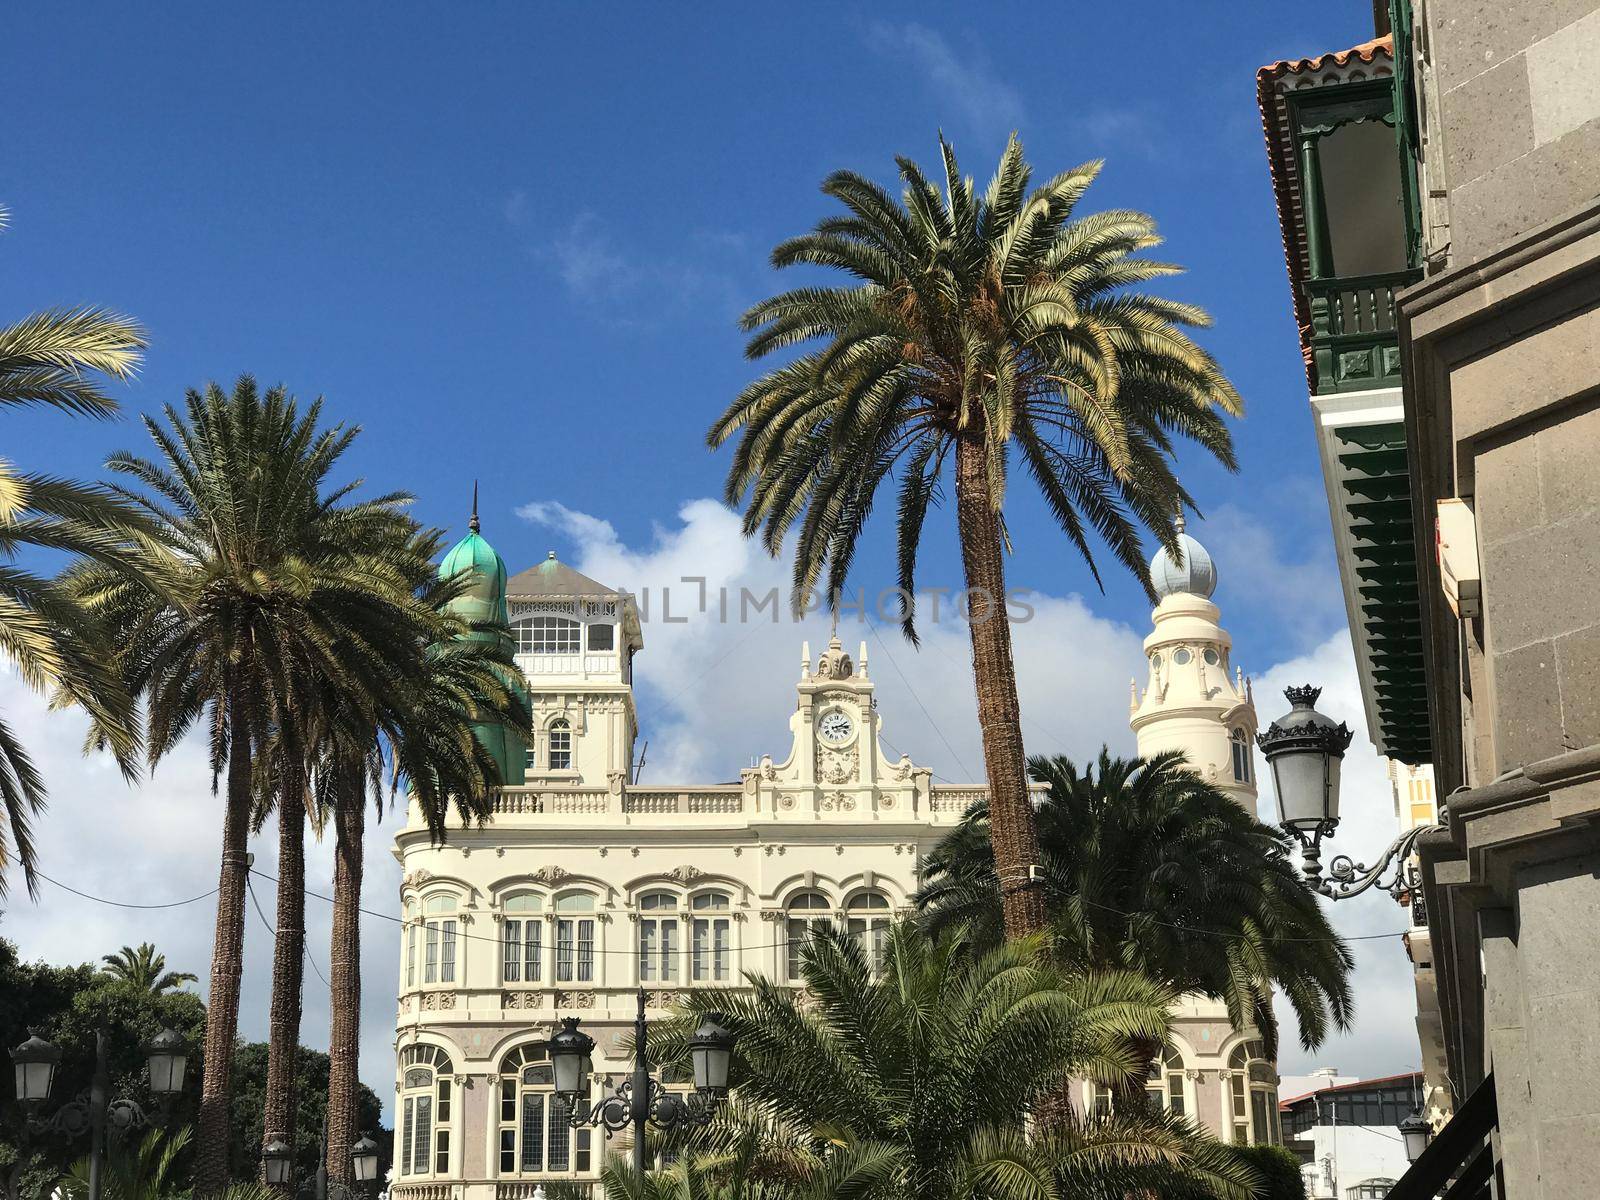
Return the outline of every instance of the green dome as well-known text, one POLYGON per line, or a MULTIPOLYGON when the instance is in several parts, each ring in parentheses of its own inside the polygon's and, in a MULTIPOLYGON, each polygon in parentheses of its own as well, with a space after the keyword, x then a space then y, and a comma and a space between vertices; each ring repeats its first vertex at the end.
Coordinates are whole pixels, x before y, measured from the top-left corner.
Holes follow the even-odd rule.
MULTIPOLYGON (((473 512, 469 522, 469 532, 442 559, 438 572, 440 579, 451 579, 468 572, 467 587, 448 604, 449 610, 470 623, 496 622, 503 626, 510 625, 506 597, 507 570, 503 559, 479 533, 475 488, 473 512)), ((497 722, 474 722, 474 734, 497 761, 504 784, 517 785, 525 782, 525 748, 521 740, 497 722)), ((519 672, 495 669, 525 703, 529 698, 526 683, 519 672)), ((474 632, 464 636, 491 641, 495 635, 489 632, 474 632)))

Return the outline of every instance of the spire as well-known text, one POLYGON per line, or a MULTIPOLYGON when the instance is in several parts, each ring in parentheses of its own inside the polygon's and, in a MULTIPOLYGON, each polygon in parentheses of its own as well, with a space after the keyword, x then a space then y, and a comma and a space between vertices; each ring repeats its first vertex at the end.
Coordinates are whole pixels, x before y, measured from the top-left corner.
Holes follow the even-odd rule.
POLYGON ((1185 530, 1186 523, 1182 504, 1180 500, 1177 507, 1174 524, 1174 527, 1177 533, 1182 534, 1185 530))
POLYGON ((475 478, 473 486, 473 496, 471 513, 468 524, 470 533, 479 533, 481 528, 478 513, 478 482, 475 478))

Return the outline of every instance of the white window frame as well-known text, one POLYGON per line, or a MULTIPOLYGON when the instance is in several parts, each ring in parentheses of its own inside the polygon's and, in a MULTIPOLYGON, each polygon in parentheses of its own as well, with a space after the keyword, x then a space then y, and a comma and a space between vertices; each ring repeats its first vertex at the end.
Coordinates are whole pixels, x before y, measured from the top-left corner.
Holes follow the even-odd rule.
POLYGON ((543 982, 543 931, 545 922, 543 897, 530 893, 521 893, 506 898, 502 903, 501 968, 502 984, 538 984, 543 982))
POLYGON ((719 891, 707 891, 692 896, 690 903, 691 925, 691 959, 690 980, 695 984, 728 982, 731 977, 732 939, 732 903, 729 894, 719 891))
POLYGON ((668 892, 656 890, 641 894, 637 903, 638 913, 637 966, 640 982, 678 983, 681 975, 682 927, 678 897, 668 892))
POLYGON ((581 623, 568 617, 548 615, 535 615, 515 620, 511 626, 518 654, 579 654, 583 644, 581 623))
POLYGON ((556 898, 554 905, 556 916, 556 962, 554 975, 556 982, 595 983, 595 937, 597 916, 595 897, 589 893, 570 893, 556 898))
MULTIPOLYGON (((529 1044, 513 1049, 502 1060, 492 1103, 495 1120, 494 1165, 497 1178, 587 1178, 597 1175, 600 1164, 592 1131, 587 1123, 573 1130, 566 1107, 556 1098, 547 1048, 540 1044, 529 1044), (536 1146, 529 1147, 530 1115, 537 1124, 536 1146), (566 1159, 560 1167, 551 1165, 558 1152, 566 1159)), ((587 1097, 579 1101, 579 1114, 587 1116, 590 1102, 587 1097)))
POLYGON ((800 955, 807 939, 819 928, 830 928, 834 922, 834 912, 827 896, 816 889, 807 889, 791 897, 785 906, 784 920, 785 938, 785 977, 788 982, 796 984, 803 983, 803 975, 800 968, 800 955))
POLYGON ((423 986, 454 986, 458 980, 459 919, 456 915, 460 900, 452 894, 435 894, 424 899, 421 923, 423 927, 423 952, 421 981, 423 986))
POLYGON ((405 1178, 436 1178, 449 1176, 456 1101, 451 1059, 445 1051, 433 1045, 419 1043, 403 1048, 400 1058, 399 1110, 396 1115, 396 1175, 405 1178))
POLYGON ((546 733, 548 770, 553 771, 569 771, 573 769, 574 747, 574 736, 571 723, 565 717, 558 717, 549 723, 546 733), (558 737, 560 742, 558 749, 558 737))
POLYGON ((862 891, 851 897, 846 904, 846 930, 852 936, 857 938, 867 956, 869 965, 874 975, 881 975, 886 964, 889 933, 892 923, 892 910, 888 897, 877 891, 862 891))

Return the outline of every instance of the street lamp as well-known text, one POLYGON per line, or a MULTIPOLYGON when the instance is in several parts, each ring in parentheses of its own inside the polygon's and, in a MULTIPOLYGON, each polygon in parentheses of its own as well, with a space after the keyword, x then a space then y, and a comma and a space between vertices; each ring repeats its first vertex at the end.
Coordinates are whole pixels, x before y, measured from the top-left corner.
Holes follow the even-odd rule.
POLYGON ((354 1180, 359 1184, 370 1183, 376 1179, 378 1164, 378 1147, 375 1141, 368 1136, 364 1136, 351 1146, 350 1151, 354 1180))
POLYGON ((1398 1127, 1403 1140, 1408 1162, 1415 1163, 1426 1149, 1431 1138, 1432 1130, 1431 1125, 1418 1109, 1400 1122, 1398 1127))
POLYGON ((593 1040, 579 1029, 579 1018, 562 1017, 562 1028, 550 1039, 549 1050, 557 1095, 567 1107, 569 1123, 575 1128, 587 1123, 603 1128, 607 1136, 631 1126, 634 1134, 634 1166, 642 1174, 646 1168, 646 1131, 648 1125, 666 1131, 707 1123, 728 1090, 729 1066, 735 1038, 721 1013, 709 1012, 689 1042, 696 1097, 685 1101, 667 1093, 650 1074, 647 1048, 646 993, 640 988, 635 1026, 635 1053, 633 1074, 587 1113, 580 1112, 579 1103, 587 1091, 593 1040))
POLYGON ((1414 827, 1393 841, 1372 869, 1341 853, 1329 865, 1330 880, 1323 880, 1320 856, 1322 838, 1331 837, 1339 825, 1339 794, 1342 759, 1354 735, 1344 722, 1337 723, 1314 708, 1321 691, 1320 687, 1289 687, 1283 692, 1293 707, 1256 738, 1272 773, 1280 823, 1302 846, 1303 874, 1314 891, 1336 901, 1358 895, 1377 883, 1392 862, 1395 866, 1394 878, 1380 885, 1395 898, 1419 885, 1415 869, 1409 861, 1415 839, 1429 826, 1414 827))
POLYGON ((153 1094, 164 1100, 182 1092, 187 1059, 187 1049, 182 1037, 169 1027, 154 1037, 147 1047, 149 1084, 153 1094))
POLYGON ((290 1182, 292 1163, 292 1153, 290 1147, 280 1138, 274 1138, 263 1147, 262 1156, 264 1163, 266 1184, 275 1187, 286 1187, 290 1182))
POLYGON ((61 1050, 35 1034, 10 1052, 14 1064, 16 1097, 30 1112, 35 1111, 46 1101, 52 1089, 55 1072, 61 1058, 61 1050))

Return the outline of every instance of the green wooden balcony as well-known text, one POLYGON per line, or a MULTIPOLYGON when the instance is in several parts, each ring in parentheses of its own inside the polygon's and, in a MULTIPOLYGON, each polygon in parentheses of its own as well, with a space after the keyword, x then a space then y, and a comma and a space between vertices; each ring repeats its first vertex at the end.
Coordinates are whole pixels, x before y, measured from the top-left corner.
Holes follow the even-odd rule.
POLYGON ((1360 391, 1399 386, 1401 380, 1395 302, 1395 293, 1421 277, 1419 270, 1372 275, 1313 279, 1305 284, 1311 324, 1311 345, 1317 393, 1360 391))

